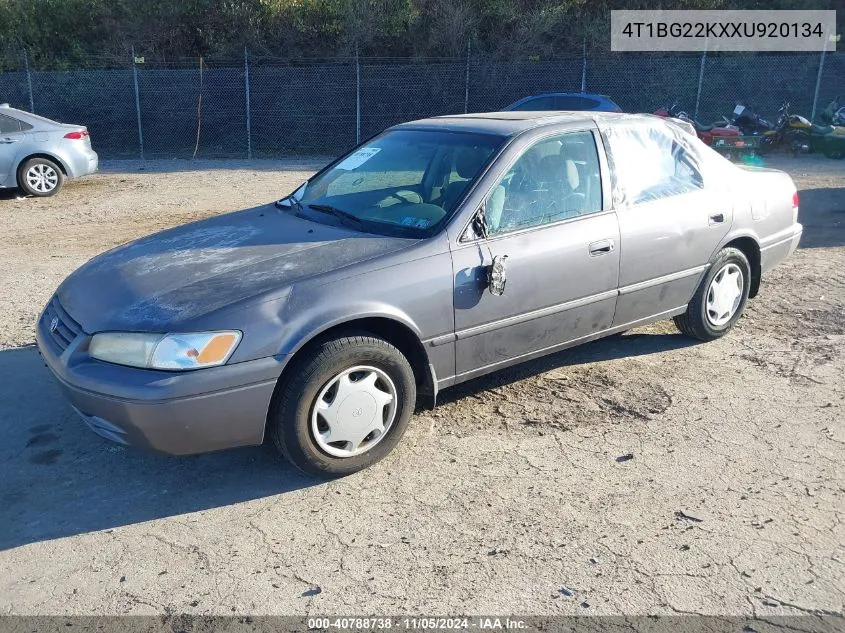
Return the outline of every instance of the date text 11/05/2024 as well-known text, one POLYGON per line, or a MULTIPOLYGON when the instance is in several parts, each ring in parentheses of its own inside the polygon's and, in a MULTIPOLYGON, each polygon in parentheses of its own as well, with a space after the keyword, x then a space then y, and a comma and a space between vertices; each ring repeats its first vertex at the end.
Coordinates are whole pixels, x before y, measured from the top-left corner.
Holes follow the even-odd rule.
POLYGON ((391 629, 406 630, 465 630, 469 629, 488 630, 527 630, 528 624, 523 620, 506 617, 409 617, 397 618, 372 616, 374 617, 322 617, 309 618, 307 624, 309 630, 387 630, 391 629))

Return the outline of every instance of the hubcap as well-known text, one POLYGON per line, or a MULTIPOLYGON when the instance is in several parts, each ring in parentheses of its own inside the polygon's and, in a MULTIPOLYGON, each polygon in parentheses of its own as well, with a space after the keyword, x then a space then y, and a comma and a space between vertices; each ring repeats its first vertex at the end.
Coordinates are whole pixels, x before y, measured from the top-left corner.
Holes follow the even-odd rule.
POLYGON ((51 166, 43 164, 36 164, 29 168, 26 173, 26 182, 34 189, 42 193, 49 192, 55 188, 58 182, 58 174, 51 166))
POLYGON ((319 394, 312 408, 311 419, 311 432, 319 447, 328 454, 337 457, 350 457, 363 453, 377 445, 387 434, 394 421, 396 412, 397 398, 395 385, 388 375, 380 369, 370 366, 356 366, 340 373, 328 381, 319 394))
POLYGON ((721 326, 727 323, 735 314, 741 302, 744 286, 744 280, 742 271, 736 264, 730 263, 719 270, 711 282, 706 299, 706 312, 709 322, 715 326, 721 326))

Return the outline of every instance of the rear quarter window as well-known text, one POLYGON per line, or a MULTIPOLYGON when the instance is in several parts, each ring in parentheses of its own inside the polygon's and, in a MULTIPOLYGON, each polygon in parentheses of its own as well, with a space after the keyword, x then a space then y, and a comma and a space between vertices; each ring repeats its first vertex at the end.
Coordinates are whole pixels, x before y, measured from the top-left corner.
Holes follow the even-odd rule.
POLYGON ((12 117, 5 115, 0 115, 0 134, 9 134, 23 131, 32 127, 12 117))

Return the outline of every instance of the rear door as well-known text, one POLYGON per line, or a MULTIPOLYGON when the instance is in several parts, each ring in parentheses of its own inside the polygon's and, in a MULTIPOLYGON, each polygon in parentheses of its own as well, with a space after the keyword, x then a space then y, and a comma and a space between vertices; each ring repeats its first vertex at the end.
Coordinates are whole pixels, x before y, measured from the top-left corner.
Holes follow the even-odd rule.
POLYGON ((7 186, 14 186, 16 176, 14 172, 16 165, 16 159, 25 136, 24 128, 31 127, 14 118, 0 113, 0 184, 7 186))
POLYGON ((712 184, 706 187, 700 157, 684 133, 659 122, 652 124, 638 123, 610 125, 605 131, 614 179, 614 202, 619 216, 621 248, 619 291, 614 326, 628 324, 657 315, 670 313, 684 307, 690 300, 713 253, 729 230, 733 219, 733 208, 729 197, 712 184))
POLYGON ((603 203, 600 160, 593 131, 580 131, 557 134, 537 141, 507 167, 487 195, 485 213, 489 234, 487 239, 467 233, 453 247, 456 371, 459 381, 538 353, 548 352, 610 326, 616 300, 619 259, 617 218, 603 203), (507 280, 504 294, 496 297, 487 290, 488 267, 495 256, 505 256, 507 280))

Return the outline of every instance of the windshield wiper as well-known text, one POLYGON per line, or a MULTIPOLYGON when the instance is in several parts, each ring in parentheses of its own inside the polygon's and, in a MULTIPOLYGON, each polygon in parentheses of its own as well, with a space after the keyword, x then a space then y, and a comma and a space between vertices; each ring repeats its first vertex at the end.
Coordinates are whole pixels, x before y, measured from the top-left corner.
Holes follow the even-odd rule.
POLYGON ((287 197, 280 200, 275 203, 278 208, 294 208, 299 213, 304 211, 303 205, 295 195, 292 194, 287 197), (285 202, 286 201, 290 202, 289 206, 286 207, 280 203, 285 202))
POLYGON ((316 211, 332 215, 348 223, 352 223, 356 229, 361 229, 363 222, 357 216, 330 205, 322 204, 307 204, 308 207, 316 211))

